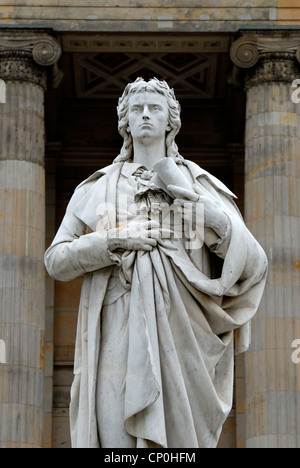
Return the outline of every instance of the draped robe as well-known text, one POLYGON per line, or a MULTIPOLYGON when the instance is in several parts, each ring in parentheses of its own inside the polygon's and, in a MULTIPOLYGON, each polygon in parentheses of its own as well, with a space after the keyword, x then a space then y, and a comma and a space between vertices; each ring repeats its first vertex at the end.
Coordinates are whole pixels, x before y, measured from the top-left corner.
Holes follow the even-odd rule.
POLYGON ((120 177, 130 177, 138 166, 130 162, 114 164, 94 174, 77 188, 68 206, 64 219, 52 244, 45 254, 45 264, 50 275, 60 281, 67 281, 83 275, 83 280, 77 330, 74 369, 75 375, 71 391, 70 419, 72 447, 100 447, 99 433, 106 428, 99 428, 97 417, 97 387, 105 374, 98 373, 102 339, 101 314, 104 309, 108 290, 117 267, 126 280, 128 302, 126 323, 128 338, 123 386, 123 422, 125 431, 136 439, 136 447, 145 447, 152 443, 162 447, 175 448, 216 447, 222 427, 232 406, 234 349, 236 354, 246 351, 249 345, 250 322, 257 310, 263 293, 267 272, 267 261, 265 253, 245 225, 233 201, 234 195, 217 179, 189 160, 178 166, 198 193, 204 193, 218 204, 229 220, 230 230, 229 236, 222 244, 216 234, 206 230, 203 247, 194 249, 186 249, 183 240, 161 239, 151 252, 125 252, 119 256, 107 249, 107 229, 118 228, 117 196, 120 177))

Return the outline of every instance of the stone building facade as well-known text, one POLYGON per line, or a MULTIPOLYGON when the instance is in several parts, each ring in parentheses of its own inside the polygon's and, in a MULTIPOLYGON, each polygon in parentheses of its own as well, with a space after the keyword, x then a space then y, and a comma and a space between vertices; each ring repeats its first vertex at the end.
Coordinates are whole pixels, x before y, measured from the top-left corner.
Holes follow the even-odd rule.
POLYGON ((239 206, 250 229, 266 250, 270 264, 267 286, 260 309, 252 324, 252 342, 250 350, 236 359, 234 408, 224 427, 219 447, 248 448, 292 448, 300 446, 300 343, 300 91, 300 9, 298 0, 185 0, 143 0, 65 0, 21 1, 0 0, 0 336, 0 447, 69 447, 68 405, 72 371, 80 281, 54 283, 46 274, 43 264, 44 250, 52 240, 74 188, 94 171, 110 163, 120 149, 121 141, 117 131, 116 104, 125 84, 138 76, 163 78, 173 87, 182 106, 182 129, 177 141, 182 155, 193 160, 225 182, 239 197, 239 206))

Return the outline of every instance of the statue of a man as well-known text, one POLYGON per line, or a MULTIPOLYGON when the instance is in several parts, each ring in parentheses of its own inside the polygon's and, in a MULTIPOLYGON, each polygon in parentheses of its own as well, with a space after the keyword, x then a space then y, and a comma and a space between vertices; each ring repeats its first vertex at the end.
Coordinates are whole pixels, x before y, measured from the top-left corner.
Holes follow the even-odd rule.
POLYGON ((101 169, 77 187, 55 239, 45 255, 47 271, 55 280, 68 281, 83 275, 83 281, 77 332, 74 371, 75 376, 71 391, 70 420, 73 447, 134 448, 160 447, 169 448, 216 447, 222 427, 232 406, 234 352, 239 353, 247 349, 249 342, 249 323, 256 312, 263 293, 267 271, 267 261, 265 253, 246 227, 234 202, 235 197, 224 184, 194 163, 183 158, 178 152, 175 137, 181 127, 180 106, 166 82, 153 79, 147 82, 140 78, 127 86, 118 104, 119 130, 124 139, 122 150, 111 166, 101 169), (179 235, 182 226, 195 236, 193 242, 187 242, 187 235, 179 235), (203 212, 202 223, 194 215, 203 212), (172 213, 166 214, 165 207, 172 207, 172 213), (152 215, 162 208, 158 217, 152 215))

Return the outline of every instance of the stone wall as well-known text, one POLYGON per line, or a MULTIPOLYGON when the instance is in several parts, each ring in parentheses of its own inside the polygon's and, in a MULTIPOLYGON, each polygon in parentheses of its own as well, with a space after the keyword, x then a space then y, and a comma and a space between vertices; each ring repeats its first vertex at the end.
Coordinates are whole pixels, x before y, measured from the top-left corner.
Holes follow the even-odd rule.
POLYGON ((34 0, 20 0, 16 2, 9 0, 0 0, 0 26, 45 27, 53 28, 58 31, 111 31, 115 32, 130 31, 140 32, 173 31, 191 31, 195 32, 212 31, 237 31, 246 27, 269 28, 280 25, 300 25, 300 6, 298 0, 201 0, 165 0, 163 3, 159 0, 42 0, 38 3, 34 0))
POLYGON ((288 26, 299 25, 300 23, 300 7, 299 0, 278 0, 278 24, 281 26, 288 26))

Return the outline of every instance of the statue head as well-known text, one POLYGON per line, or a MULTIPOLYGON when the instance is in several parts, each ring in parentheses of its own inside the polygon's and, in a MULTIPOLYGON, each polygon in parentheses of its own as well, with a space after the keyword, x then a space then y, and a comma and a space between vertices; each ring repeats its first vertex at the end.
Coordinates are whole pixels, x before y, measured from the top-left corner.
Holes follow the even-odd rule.
POLYGON ((180 113, 181 109, 179 103, 176 99, 173 88, 172 90, 165 81, 161 81, 156 78, 151 79, 147 82, 142 78, 137 78, 134 82, 127 85, 119 101, 117 109, 118 117, 118 129, 124 141, 120 154, 113 162, 121 162, 129 160, 133 157, 133 140, 128 125, 129 98, 136 93, 151 92, 160 94, 166 97, 168 105, 169 115, 169 123, 170 131, 166 132, 166 153, 168 157, 172 157, 177 162, 181 161, 183 158, 179 155, 177 146, 175 142, 175 137, 179 132, 181 125, 180 113))

